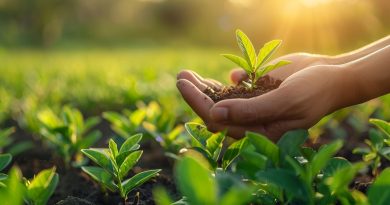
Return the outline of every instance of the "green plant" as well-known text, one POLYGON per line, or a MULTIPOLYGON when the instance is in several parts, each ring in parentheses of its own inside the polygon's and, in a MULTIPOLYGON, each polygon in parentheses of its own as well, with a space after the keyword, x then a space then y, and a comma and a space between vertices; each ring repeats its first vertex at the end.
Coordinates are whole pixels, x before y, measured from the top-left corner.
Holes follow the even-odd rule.
MULTIPOLYGON (((207 161, 201 156, 194 157, 192 154, 191 156, 186 156, 179 160, 176 167, 176 180, 179 189, 184 197, 174 204, 190 204, 227 205, 234 205, 247 204, 253 197, 252 193, 254 189, 240 181, 236 176, 222 172, 218 172, 214 173, 207 164, 201 161, 207 161)), ((156 189, 154 192, 154 197, 158 205, 165 205, 172 204, 174 203, 164 189, 156 189)))
POLYGON ((386 160, 390 160, 390 125, 388 122, 378 119, 370 119, 369 122, 375 125, 381 132, 375 129, 369 129, 369 139, 365 139, 365 144, 369 147, 359 147, 354 149, 352 153, 362 155, 363 161, 368 162, 371 164, 372 175, 376 177, 379 173, 379 169, 381 165, 381 161, 386 160))
POLYGON ((20 171, 17 167, 13 167, 10 171, 9 176, 4 182, 4 186, 0 187, 0 199, 2 199, 1 204, 8 205, 19 205, 23 204, 34 205, 45 205, 54 192, 57 186, 59 179, 59 177, 54 168, 43 170, 36 175, 32 180, 23 179, 20 171))
POLYGON ((256 81, 261 77, 273 70, 290 63, 289 61, 282 60, 274 64, 270 65, 266 65, 266 64, 273 54, 281 44, 282 40, 273 40, 267 43, 262 47, 257 55, 254 47, 252 43, 245 33, 240 30, 236 30, 236 36, 237 42, 242 53, 244 58, 235 55, 229 54, 221 54, 225 57, 244 69, 249 77, 248 82, 243 81, 244 85, 251 89, 254 89, 256 85, 256 81))
POLYGON ((75 162, 72 165, 76 165, 83 162, 82 157, 79 152, 82 149, 90 147, 100 139, 101 135, 100 131, 95 131, 89 132, 90 129, 100 122, 100 119, 96 117, 92 117, 84 120, 83 116, 79 110, 66 106, 62 108, 60 115, 56 115, 52 110, 48 109, 42 111, 37 114, 38 118, 41 123, 40 134, 49 144, 64 160, 67 167, 74 158, 75 162))
POLYGON ((99 166, 83 166, 82 170, 92 177, 95 180, 101 184, 104 189, 107 189, 113 192, 119 192, 126 203, 128 193, 151 178, 157 175, 160 169, 149 170, 137 174, 130 178, 126 179, 129 172, 138 161, 144 151, 139 150, 140 145, 138 144, 142 138, 142 134, 137 134, 130 137, 118 148, 117 144, 111 138, 109 141, 109 149, 103 149, 93 148, 87 149, 83 149, 82 152, 99 166))
POLYGON ((142 123, 145 117, 146 113, 146 112, 145 108, 141 108, 133 111, 128 110, 124 110, 123 109, 122 114, 115 112, 104 112, 103 114, 103 118, 107 120, 111 123, 111 129, 119 136, 125 139, 129 138, 132 135, 128 133, 136 133, 141 131, 143 131, 139 129, 142 128, 142 123))
MULTIPOLYGON (((0 154, 0 172, 2 171, 8 166, 12 159, 12 155, 10 154, 0 154)), ((3 173, 0 173, 0 187, 5 186, 3 182, 3 181, 7 179, 7 175, 3 173)))
POLYGON ((5 148, 7 148, 7 152, 14 156, 29 149, 33 147, 33 143, 31 141, 27 140, 22 141, 15 144, 15 143, 12 142, 15 141, 11 138, 11 134, 15 132, 15 128, 14 127, 10 127, 2 130, 0 130, 0 152, 3 152, 5 148))

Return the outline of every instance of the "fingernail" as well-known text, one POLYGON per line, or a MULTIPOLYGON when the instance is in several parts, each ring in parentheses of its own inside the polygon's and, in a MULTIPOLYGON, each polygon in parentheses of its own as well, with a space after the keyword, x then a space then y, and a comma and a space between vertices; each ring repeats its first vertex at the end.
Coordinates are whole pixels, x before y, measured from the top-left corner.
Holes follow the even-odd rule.
POLYGON ((228 119, 228 109, 224 107, 215 107, 217 108, 212 108, 210 111, 210 116, 212 120, 219 121, 224 121, 228 119))

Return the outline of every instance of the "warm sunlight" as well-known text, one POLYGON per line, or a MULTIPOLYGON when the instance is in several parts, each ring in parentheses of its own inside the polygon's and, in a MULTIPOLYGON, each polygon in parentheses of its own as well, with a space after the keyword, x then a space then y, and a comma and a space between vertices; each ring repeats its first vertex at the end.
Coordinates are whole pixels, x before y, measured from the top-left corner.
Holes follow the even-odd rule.
POLYGON ((315 7, 320 6, 324 4, 329 3, 335 0, 298 0, 301 4, 307 7, 315 7))

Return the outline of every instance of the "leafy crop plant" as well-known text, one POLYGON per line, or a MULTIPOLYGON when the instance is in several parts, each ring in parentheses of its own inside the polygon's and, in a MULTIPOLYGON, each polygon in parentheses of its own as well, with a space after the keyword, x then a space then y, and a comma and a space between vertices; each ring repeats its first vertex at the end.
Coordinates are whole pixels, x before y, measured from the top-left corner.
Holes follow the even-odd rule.
POLYGON ((97 148, 83 149, 82 152, 99 166, 83 166, 82 170, 92 177, 95 180, 101 184, 104 189, 107 189, 113 192, 118 192, 124 200, 126 205, 127 197, 130 191, 139 186, 153 177, 158 175, 161 170, 159 169, 150 170, 139 173, 130 178, 126 178, 130 171, 140 158, 143 152, 142 150, 138 150, 140 147, 139 143, 142 138, 142 134, 137 134, 130 137, 118 148, 117 144, 111 138, 109 141, 109 148, 97 148))

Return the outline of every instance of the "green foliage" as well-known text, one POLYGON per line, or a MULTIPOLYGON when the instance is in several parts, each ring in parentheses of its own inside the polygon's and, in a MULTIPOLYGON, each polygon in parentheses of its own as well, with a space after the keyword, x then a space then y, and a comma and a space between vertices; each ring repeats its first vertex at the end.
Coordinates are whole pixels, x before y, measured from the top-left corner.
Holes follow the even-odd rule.
POLYGON ((276 69, 285 65, 289 64, 290 62, 284 60, 280 61, 275 64, 267 65, 266 64, 281 44, 282 40, 273 40, 264 44, 264 45, 260 50, 256 57, 256 52, 254 47, 252 43, 245 33, 238 29, 236 32, 236 36, 237 42, 242 53, 244 58, 235 55, 229 54, 221 54, 225 57, 244 69, 249 77, 248 82, 244 83, 244 85, 248 85, 250 89, 255 88, 256 82, 259 78, 276 69))
POLYGON ((22 176, 19 169, 17 167, 13 167, 10 172, 8 178, 4 182, 4 186, 0 187, 0 199, 2 199, 1 204, 10 205, 20 205, 24 204, 33 205, 45 205, 54 192, 57 186, 59 179, 59 177, 54 168, 43 170, 40 172, 31 180, 22 179, 22 176))
POLYGON ((364 140, 367 147, 358 147, 353 150, 353 153, 362 155, 363 161, 370 163, 373 177, 378 175, 378 170, 381 165, 381 161, 387 160, 390 161, 390 124, 385 121, 377 119, 370 119, 370 122, 376 126, 381 132, 374 129, 369 129, 369 139, 364 140))
MULTIPOLYGON (((100 119, 96 117, 92 117, 84 120, 84 119, 80 111, 74 108, 65 106, 59 115, 57 115, 50 109, 43 110, 37 114, 38 118, 41 123, 40 134, 49 144, 64 160, 68 167, 72 159, 78 159, 80 150, 91 146, 97 142, 101 137, 100 131, 95 131, 89 132, 89 130, 100 122, 100 119)), ((77 161, 73 164, 82 163, 83 162, 77 161)))
POLYGON ((130 178, 126 179, 130 171, 139 160, 142 154, 142 150, 138 150, 140 146, 139 143, 142 138, 142 134, 137 134, 127 138, 125 142, 118 148, 118 146, 114 140, 110 139, 109 144, 109 148, 99 149, 95 148, 83 149, 82 152, 99 166, 83 166, 82 170, 88 174, 105 188, 113 192, 118 192, 125 201, 127 197, 130 191, 139 186, 151 178, 158 175, 159 169, 145 171, 137 174, 130 178))
POLYGON ((146 109, 137 109, 133 111, 128 110, 124 110, 122 114, 115 112, 105 112, 103 113, 103 117, 111 123, 111 127, 114 132, 119 136, 125 139, 132 137, 130 133, 134 133, 139 132, 146 114, 146 109))
POLYGON ((4 181, 5 180, 6 180, 8 176, 6 174, 2 173, 1 172, 2 171, 8 166, 12 159, 12 155, 10 154, 0 154, 0 182, 0 187, 5 186, 4 181))
POLYGON ((33 143, 31 141, 27 141, 27 140, 16 143, 13 143, 14 140, 11 138, 11 134, 14 133, 15 129, 14 127, 10 127, 3 130, 0 130, 0 152, 4 151, 4 150, 7 146, 7 152, 15 156, 16 155, 29 149, 33 147, 33 143))
POLYGON ((383 205, 387 204, 390 200, 390 168, 386 168, 388 169, 383 170, 381 174, 379 175, 371 186, 368 191, 368 198, 371 204, 374 205, 383 205))

